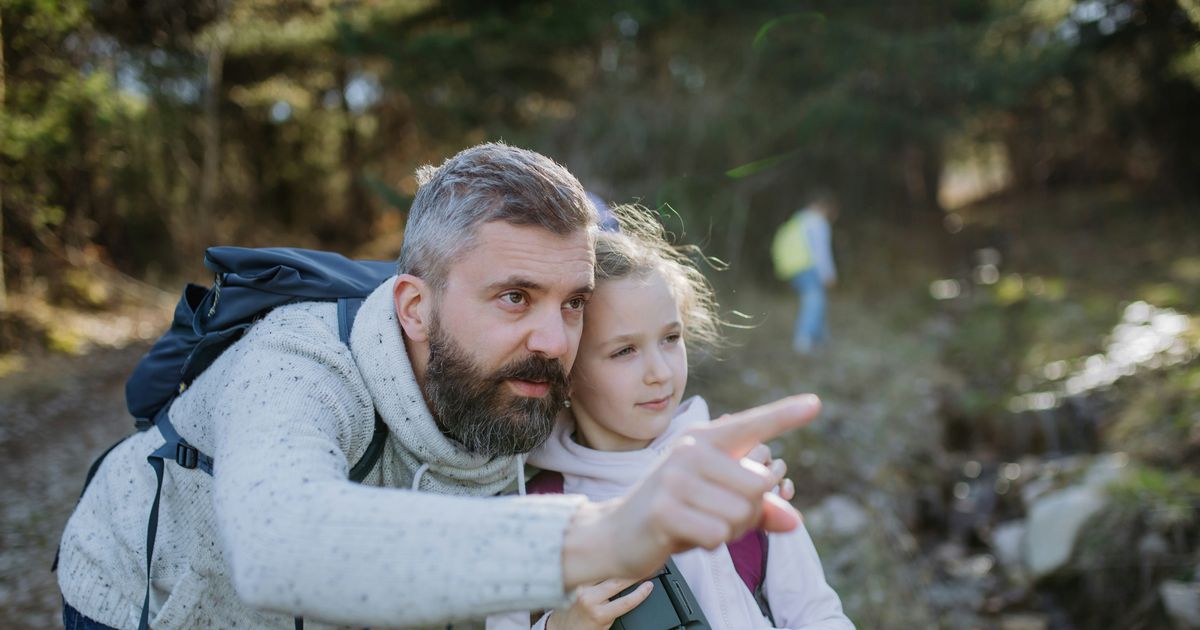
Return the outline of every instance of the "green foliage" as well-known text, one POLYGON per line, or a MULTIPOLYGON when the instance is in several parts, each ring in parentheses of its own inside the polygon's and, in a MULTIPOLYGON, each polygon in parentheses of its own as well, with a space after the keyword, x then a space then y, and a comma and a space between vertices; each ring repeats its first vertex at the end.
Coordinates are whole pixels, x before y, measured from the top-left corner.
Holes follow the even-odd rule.
POLYGON ((1193 471, 1170 470, 1144 466, 1135 469, 1127 479, 1117 484, 1111 491, 1119 509, 1140 514, 1150 528, 1165 534, 1170 534, 1177 528, 1190 528, 1197 524, 1197 512, 1200 508, 1200 477, 1193 471))
MULTIPOLYGON (((1194 43, 1190 49, 1180 53, 1173 63, 1173 70, 1180 76, 1190 81, 1200 89, 1200 43, 1194 43)), ((1200 28, 1200 0, 1178 0, 1180 6, 1194 27, 1200 28)))
POLYGON ((1188 466, 1193 465, 1200 450, 1200 363, 1194 361, 1188 366, 1165 374, 1147 376, 1138 383, 1136 389, 1123 398, 1123 403, 1108 434, 1109 443, 1115 447, 1125 450, 1142 460, 1166 466, 1188 466))
POLYGON ((938 190, 951 143, 999 146, 1018 188, 1110 177, 1185 189, 1194 178, 1200 88, 1189 80, 1198 40, 1194 4, 1102 2, 1107 17, 1131 11, 1108 31, 1076 15, 1081 5, 1070 0, 949 2, 920 5, 819 1, 800 8, 782 0, 678 2, 482 2, 467 0, 312 1, 254 0, 135 4, 6 0, 3 27, 7 91, 1 129, 7 252, 21 246, 62 261, 89 244, 98 245, 104 259, 137 275, 155 262, 191 261, 208 242, 306 242, 351 250, 394 222, 414 192, 413 167, 483 139, 501 138, 551 153, 609 200, 672 204, 684 217, 689 230, 750 276, 766 269, 760 244, 815 186, 839 191, 848 221, 940 222, 938 190))

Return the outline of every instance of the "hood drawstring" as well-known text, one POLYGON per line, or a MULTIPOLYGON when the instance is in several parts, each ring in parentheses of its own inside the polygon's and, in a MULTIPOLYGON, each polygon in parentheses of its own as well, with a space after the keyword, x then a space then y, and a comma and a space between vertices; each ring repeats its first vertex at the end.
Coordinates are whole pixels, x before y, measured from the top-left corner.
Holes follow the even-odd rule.
MULTIPOLYGON (((519 454, 514 459, 514 463, 516 467, 517 488, 519 496, 526 496, 525 463, 526 454, 519 454)), ((415 491, 419 491, 420 487, 420 483, 425 473, 430 467, 429 463, 424 463, 419 466, 414 475, 411 490, 415 491)))
POLYGON ((420 483, 425 473, 430 467, 429 463, 424 463, 419 466, 414 475, 413 482, 411 488, 414 491, 419 491, 420 483))
POLYGON ((518 454, 515 458, 515 464, 517 468, 516 474, 517 472, 518 492, 519 496, 526 496, 525 464, 526 454, 518 454))

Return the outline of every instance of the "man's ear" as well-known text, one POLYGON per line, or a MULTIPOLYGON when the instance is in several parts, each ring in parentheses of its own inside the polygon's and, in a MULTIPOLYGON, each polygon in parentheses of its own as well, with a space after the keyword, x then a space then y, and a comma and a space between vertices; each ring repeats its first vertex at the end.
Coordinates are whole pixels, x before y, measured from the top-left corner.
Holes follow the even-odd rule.
POLYGON ((416 343, 424 343, 428 339, 432 305, 432 289, 421 278, 408 274, 400 274, 395 281, 393 291, 393 299, 396 316, 407 338, 416 343))

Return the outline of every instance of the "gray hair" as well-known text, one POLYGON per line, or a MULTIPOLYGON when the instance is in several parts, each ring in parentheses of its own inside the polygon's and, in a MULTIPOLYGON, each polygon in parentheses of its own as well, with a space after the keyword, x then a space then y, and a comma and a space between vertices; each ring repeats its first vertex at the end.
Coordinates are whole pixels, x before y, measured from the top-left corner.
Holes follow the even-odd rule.
POLYGON ((396 271, 419 276, 439 292, 444 287, 451 261, 472 245, 479 226, 490 221, 503 221, 513 225, 540 227, 558 235, 568 235, 580 230, 591 230, 597 221, 597 213, 580 182, 564 167, 539 153, 498 143, 486 143, 465 149, 436 168, 427 165, 416 170, 418 188, 408 216, 396 271))

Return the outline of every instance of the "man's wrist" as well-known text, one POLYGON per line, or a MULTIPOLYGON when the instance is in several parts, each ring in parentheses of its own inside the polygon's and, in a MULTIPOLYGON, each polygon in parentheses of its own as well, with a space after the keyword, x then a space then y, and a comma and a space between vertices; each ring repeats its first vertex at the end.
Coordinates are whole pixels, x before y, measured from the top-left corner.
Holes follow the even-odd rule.
POLYGON ((582 504, 571 519, 564 534, 562 558, 564 588, 569 591, 581 586, 589 585, 616 575, 619 567, 611 546, 613 537, 608 530, 615 505, 613 501, 598 503, 589 501, 582 504))

